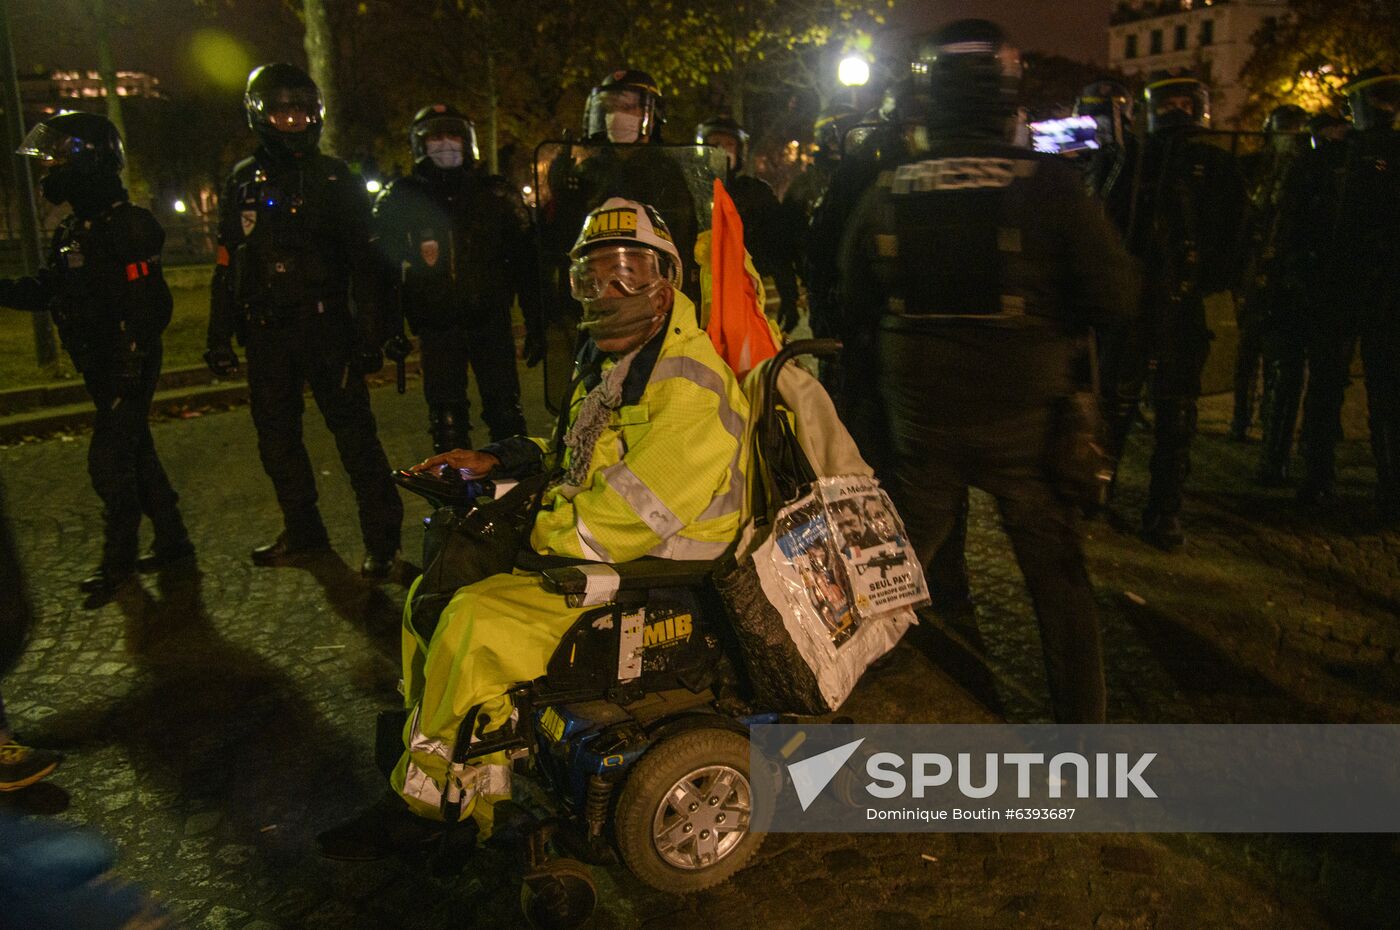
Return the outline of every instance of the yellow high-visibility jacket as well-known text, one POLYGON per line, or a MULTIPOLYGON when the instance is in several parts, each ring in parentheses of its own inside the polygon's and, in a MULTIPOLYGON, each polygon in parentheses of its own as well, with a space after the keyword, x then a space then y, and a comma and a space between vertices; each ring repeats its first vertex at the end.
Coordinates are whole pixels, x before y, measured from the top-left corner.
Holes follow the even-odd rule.
MULTIPOLYGON (((539 553, 617 563, 648 556, 676 559, 711 559, 719 557, 738 534, 747 492, 748 449, 744 439, 749 407, 733 373, 716 353, 708 335, 697 327, 694 304, 678 290, 664 338, 639 400, 617 408, 594 446, 586 479, 572 496, 570 488, 556 487, 546 497, 531 534, 531 545, 539 553)), ((571 399, 571 423, 588 391, 581 383, 571 399)))

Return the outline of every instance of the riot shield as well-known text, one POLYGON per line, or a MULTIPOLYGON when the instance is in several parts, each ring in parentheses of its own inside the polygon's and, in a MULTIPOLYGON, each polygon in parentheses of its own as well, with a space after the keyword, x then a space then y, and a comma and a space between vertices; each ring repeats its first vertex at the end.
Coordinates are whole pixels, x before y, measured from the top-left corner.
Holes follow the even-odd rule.
POLYGON ((727 156, 714 146, 645 144, 637 145, 552 140, 541 143, 534 152, 535 231, 538 238, 539 282, 547 351, 543 366, 546 402, 555 414, 568 392, 579 342, 580 307, 570 294, 568 281, 569 253, 589 212, 611 197, 622 197, 652 205, 667 223, 686 267, 683 289, 699 307, 701 301, 695 245, 710 230, 714 181, 726 177, 727 156))

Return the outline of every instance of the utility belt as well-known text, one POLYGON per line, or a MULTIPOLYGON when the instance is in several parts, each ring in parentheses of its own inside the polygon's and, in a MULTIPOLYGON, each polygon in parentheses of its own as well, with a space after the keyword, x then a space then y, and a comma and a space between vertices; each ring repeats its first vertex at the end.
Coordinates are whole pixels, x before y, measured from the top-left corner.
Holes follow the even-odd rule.
POLYGON ((348 323, 350 319, 348 302, 343 295, 332 298, 316 299, 309 303, 300 303, 288 306, 267 303, 245 304, 243 309, 249 330, 283 329, 290 328, 314 319, 341 320, 348 323))

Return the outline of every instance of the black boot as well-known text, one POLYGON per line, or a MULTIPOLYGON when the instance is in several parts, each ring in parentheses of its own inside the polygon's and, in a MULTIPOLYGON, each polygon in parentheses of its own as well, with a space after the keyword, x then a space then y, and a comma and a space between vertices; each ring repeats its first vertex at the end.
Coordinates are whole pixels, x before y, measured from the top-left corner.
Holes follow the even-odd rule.
POLYGON ((1302 386, 1301 370, 1296 371, 1283 360, 1271 360, 1266 363, 1265 390, 1260 402, 1260 416, 1262 431, 1262 447, 1255 479, 1262 485, 1274 487, 1287 483, 1302 386))
POLYGON ((460 449, 471 449, 469 407, 466 403, 433 405, 429 406, 429 433, 432 439, 435 454, 460 449))
POLYGON ((1185 481, 1190 472, 1190 446, 1196 423, 1196 400, 1190 397, 1158 398, 1154 414, 1154 448, 1150 462, 1150 481, 1147 507, 1144 514, 1141 534, 1143 539, 1167 552, 1181 547, 1184 541, 1179 517, 1183 504, 1183 490, 1185 481))
POLYGON ((313 539, 305 541, 294 541, 285 530, 271 543, 254 548, 251 553, 251 558, 254 564, 263 567, 270 567, 286 564, 304 556, 324 553, 330 550, 329 539, 313 539))
POLYGON ((422 818, 414 814, 397 794, 388 793, 369 808, 350 820, 319 834, 316 841, 319 852, 325 858, 346 861, 376 861, 404 852, 427 847, 442 835, 443 824, 422 818))
POLYGON ((90 596, 86 606, 99 606, 108 600, 124 585, 133 579, 135 575, 134 567, 124 566, 111 566, 103 563, 90 575, 79 582, 79 589, 90 596))

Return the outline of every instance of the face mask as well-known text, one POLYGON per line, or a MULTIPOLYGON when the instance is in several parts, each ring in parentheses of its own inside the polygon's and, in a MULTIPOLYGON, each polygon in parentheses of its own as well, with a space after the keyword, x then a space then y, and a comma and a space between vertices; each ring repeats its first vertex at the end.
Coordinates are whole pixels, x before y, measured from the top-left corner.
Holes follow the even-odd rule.
POLYGON ((446 170, 461 167, 463 163, 463 154, 464 148, 462 143, 446 139, 430 140, 426 143, 426 153, 436 167, 446 170))
POLYGON ((623 338, 644 336, 660 315, 654 309, 652 301, 653 288, 640 294, 621 297, 605 297, 583 301, 583 319, 578 327, 597 340, 612 340, 623 338))
POLYGON ((640 141, 641 116, 635 114, 625 113, 606 113, 605 118, 606 133, 609 141, 616 143, 634 143, 640 141))
POLYGON ((48 171, 41 180, 41 192, 44 198, 53 204, 58 205, 71 201, 74 193, 74 186, 72 182, 72 172, 63 168, 55 168, 48 171))

